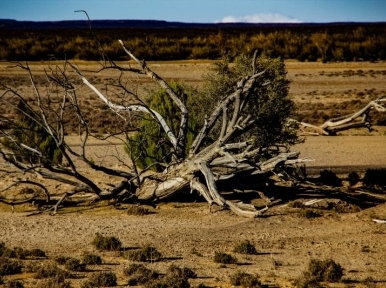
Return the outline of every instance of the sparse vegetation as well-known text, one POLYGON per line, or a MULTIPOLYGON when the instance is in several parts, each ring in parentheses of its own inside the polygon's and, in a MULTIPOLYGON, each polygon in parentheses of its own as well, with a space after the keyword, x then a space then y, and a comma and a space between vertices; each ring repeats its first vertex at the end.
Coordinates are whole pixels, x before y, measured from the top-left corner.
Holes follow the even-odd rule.
POLYGON ((342 182, 342 180, 338 178, 338 177, 333 171, 324 169, 320 172, 319 181, 320 182, 326 185, 336 186, 340 186, 342 182))
POLYGON ((295 283, 296 287, 300 288, 313 287, 318 285, 318 282, 339 282, 343 275, 343 270, 342 266, 331 259, 323 260, 311 259, 309 263, 306 271, 304 271, 300 277, 296 279, 295 283))
POLYGON ((86 264, 81 262, 79 259, 71 258, 65 262, 65 267, 66 269, 71 271, 82 272, 86 270, 86 264))
POLYGON ((102 263, 102 258, 98 255, 91 253, 87 252, 83 254, 83 256, 82 260, 84 264, 89 265, 101 265, 102 263))
POLYGON ((59 255, 60 256, 55 257, 54 261, 55 259, 55 263, 56 262, 60 265, 66 265, 64 264, 68 261, 67 260, 71 259, 71 257, 59 255))
POLYGON ((21 263, 19 261, 10 259, 4 257, 0 257, 0 276, 7 275, 9 275, 21 273, 22 267, 21 263))
POLYGON ((238 271, 236 272, 230 276, 230 281, 232 285, 236 286, 240 286, 245 288, 262 287, 261 284, 261 283, 257 275, 255 275, 247 273, 240 271, 238 271))
MULTIPOLYGON (((12 280, 7 281, 5 288, 24 288, 24 285, 22 281, 16 279, 12 279, 12 280)), ((1 281, 0 283, 1 285, 1 281)))
POLYGON ((128 281, 128 285, 132 286, 135 285, 142 285, 149 282, 150 281, 156 279, 159 275, 158 273, 145 267, 143 264, 132 264, 123 270, 124 275, 129 277, 128 281))
POLYGON ((112 272, 95 272, 97 273, 93 273, 89 279, 83 283, 81 287, 84 288, 91 288, 108 287, 112 287, 117 285, 117 279, 116 275, 112 272))
POLYGON ((221 252, 217 252, 216 250, 213 260, 214 262, 224 264, 233 264, 237 263, 237 259, 233 256, 229 254, 221 252))
POLYGON ((71 278, 72 274, 66 271, 61 269, 54 264, 54 263, 49 262, 43 264, 39 267, 37 268, 35 276, 35 279, 41 279, 50 278, 54 279, 54 281, 60 283, 64 282, 66 278, 71 278))
POLYGON ((128 251, 126 252, 125 256, 126 256, 128 260, 141 262, 145 262, 149 261, 151 262, 160 260, 162 255, 161 254, 156 248, 149 245, 145 245, 139 249, 128 251))
POLYGON ((247 254, 254 255, 258 254, 258 253, 254 245, 248 240, 244 240, 236 245, 233 250, 234 253, 247 254))
POLYGON ((322 214, 312 209, 306 208, 304 209, 302 209, 299 214, 302 217, 309 219, 320 217, 322 216, 322 214))
POLYGON ((92 242, 92 243, 95 247, 97 249, 101 251, 116 251, 120 249, 122 245, 121 241, 117 238, 113 236, 104 236, 98 233, 97 233, 92 242))
POLYGON ((130 215, 142 216, 145 215, 149 214, 149 209, 140 206, 132 205, 127 209, 127 214, 130 215))

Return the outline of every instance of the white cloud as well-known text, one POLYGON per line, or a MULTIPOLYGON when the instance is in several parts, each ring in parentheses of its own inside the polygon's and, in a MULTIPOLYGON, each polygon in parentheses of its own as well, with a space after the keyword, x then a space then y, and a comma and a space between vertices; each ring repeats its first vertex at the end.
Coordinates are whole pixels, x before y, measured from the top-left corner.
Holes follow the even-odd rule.
POLYGON ((269 13, 265 14, 261 13, 260 13, 255 14, 242 16, 227 16, 222 19, 223 20, 217 21, 215 22, 220 23, 240 23, 238 22, 247 23, 301 23, 302 21, 295 18, 291 18, 281 14, 277 13, 269 13))

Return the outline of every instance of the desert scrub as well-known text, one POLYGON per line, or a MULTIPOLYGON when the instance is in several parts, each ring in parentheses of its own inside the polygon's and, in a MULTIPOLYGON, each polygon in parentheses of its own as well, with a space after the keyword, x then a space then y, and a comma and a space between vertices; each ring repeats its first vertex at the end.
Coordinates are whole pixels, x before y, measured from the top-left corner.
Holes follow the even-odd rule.
POLYGON ((58 256, 54 259, 56 263, 58 263, 60 265, 66 265, 64 264, 68 261, 67 260, 71 259, 71 257, 61 255, 59 256, 58 256))
POLYGON ((102 258, 98 255, 91 253, 87 252, 83 254, 83 258, 82 261, 87 265, 101 265, 102 263, 102 258))
POLYGON ((19 280, 15 279, 11 279, 13 280, 10 280, 6 283, 5 288, 24 288, 23 282, 19 280))
POLYGON ((350 204, 344 201, 339 201, 337 202, 328 202, 328 206, 327 209, 334 211, 338 213, 353 213, 361 211, 361 208, 358 206, 354 204, 350 204))
POLYGON ((168 275, 173 276, 179 278, 183 278, 187 279, 192 278, 197 278, 197 274, 191 269, 187 267, 183 267, 181 268, 173 264, 168 268, 167 273, 168 275))
POLYGON ((214 262, 224 264, 233 264, 237 263, 237 259, 233 256, 232 255, 221 252, 217 252, 216 250, 213 260, 214 262))
POLYGON ((13 260, 8 258, 0 257, 0 276, 7 275, 9 275, 21 273, 22 266, 19 261, 13 260))
POLYGON ((32 258, 39 258, 46 257, 46 256, 45 252, 39 249, 34 249, 30 250, 19 247, 18 246, 11 248, 6 247, 4 243, 0 243, 0 257, 14 258, 21 259, 26 259, 27 257, 32 258))
POLYGON ((132 264, 123 270, 123 274, 128 277, 128 285, 132 286, 143 285, 149 282, 150 281, 157 279, 159 275, 158 273, 145 267, 144 265, 140 264, 132 264))
POLYGON ((300 211, 299 215, 304 218, 310 219, 320 217, 322 216, 322 214, 314 210, 310 209, 304 209, 300 211))
POLYGON ((160 288, 158 287, 167 288, 190 288, 190 284, 188 281, 189 276, 195 276, 195 273, 189 269, 190 271, 185 270, 185 273, 183 267, 182 269, 174 265, 171 265, 168 269, 166 273, 163 277, 159 277, 146 283, 145 283, 144 287, 147 288, 160 288))
POLYGON ((240 271, 238 271, 230 276, 230 280, 231 284, 235 286, 239 286, 247 288, 258 287, 262 287, 257 275, 255 275, 247 273, 240 271))
POLYGON ((73 258, 69 258, 65 263, 65 268, 68 270, 72 271, 81 272, 86 271, 86 264, 81 262, 79 259, 73 258))
POLYGON ((146 215, 150 213, 148 209, 140 206, 133 206, 135 205, 128 207, 127 214, 130 215, 134 215, 141 216, 146 215))
POLYGON ((360 181, 360 177, 358 173, 354 171, 353 171, 348 174, 348 179, 350 186, 354 186, 355 185, 360 181))
POLYGON ((112 287, 117 285, 117 279, 116 275, 112 272, 98 272, 92 274, 89 280, 85 281, 81 286, 81 288, 86 288, 105 287, 112 287))
POLYGON ((311 259, 308 264, 307 270, 303 272, 301 276, 295 280, 295 286, 299 288, 308 287, 311 285, 317 285, 318 282, 339 282, 343 275, 343 270, 342 266, 331 259, 323 260, 311 259))
POLYGON ((161 254, 156 248, 149 245, 146 245, 141 248, 137 250, 127 251, 125 254, 128 260, 142 262, 152 261, 151 262, 160 260, 162 255, 161 254))
POLYGON ((53 263, 46 263, 42 265, 36 270, 36 273, 34 278, 37 279, 53 278, 55 281, 60 282, 64 282, 66 278, 71 278, 72 274, 66 271, 59 268, 53 263))
POLYGON ((113 236, 104 236, 98 233, 97 233, 92 242, 96 249, 102 251, 115 251, 120 249, 122 245, 121 241, 117 238, 113 236))
POLYGON ((384 168, 382 169, 367 169, 363 178, 362 181, 365 186, 371 189, 377 189, 386 186, 386 169, 384 168))
POLYGON ((337 177, 337 176, 334 172, 324 169, 326 170, 321 171, 320 174, 318 181, 322 183, 322 184, 334 186, 341 186, 342 180, 337 177))
POLYGON ((254 245, 248 240, 244 240, 236 245, 233 250, 234 253, 245 254, 255 255, 258 254, 258 253, 254 245))
POLYGON ((58 279, 52 278, 48 278, 46 279, 40 280, 37 284, 36 288, 72 288, 71 283, 70 281, 65 281, 67 280, 62 281, 58 281, 58 279))

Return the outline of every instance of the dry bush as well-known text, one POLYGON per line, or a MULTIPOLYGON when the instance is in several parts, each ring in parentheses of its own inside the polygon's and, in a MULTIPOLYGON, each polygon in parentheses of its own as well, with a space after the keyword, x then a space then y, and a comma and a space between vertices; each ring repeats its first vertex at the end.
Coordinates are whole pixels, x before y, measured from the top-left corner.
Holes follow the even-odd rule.
POLYGON ((65 281, 67 280, 61 281, 57 280, 59 279, 53 278, 48 278, 46 279, 40 280, 37 284, 36 288, 72 288, 71 283, 70 281, 65 281))
POLYGON ((98 255, 92 253, 86 252, 83 256, 83 263, 85 263, 87 265, 101 265, 102 263, 102 258, 98 255))
POLYGON ((59 255, 60 256, 58 256, 54 259, 55 261, 56 262, 61 265, 66 265, 64 264, 68 261, 67 260, 71 259, 71 257, 59 255))
POLYGON ((156 272, 145 267, 144 265, 140 264, 132 264, 130 265, 122 271, 124 275, 129 277, 128 281, 128 285, 132 286, 135 285, 142 285, 151 281, 158 278, 159 274, 156 272))
POLYGON ((81 272, 86 271, 86 264, 81 262, 79 259, 71 258, 65 262, 65 268, 68 270, 72 271, 81 272))
POLYGON ((322 184, 334 186, 340 186, 342 182, 342 180, 337 177, 337 176, 334 172, 324 169, 326 170, 321 171, 318 179, 322 184))
POLYGON ((92 243, 95 247, 97 249, 101 251, 116 251, 120 249, 122 245, 121 241, 117 238, 113 236, 104 236, 98 233, 97 233, 92 242, 92 243))
POLYGON ((0 257, 0 276, 7 275, 9 275, 21 273, 22 267, 21 263, 18 261, 2 257, 0 257))
POLYGON ((238 271, 230 276, 230 280, 231 284, 235 286, 239 286, 247 288, 258 287, 262 287, 257 275, 255 275, 239 271, 238 271))
POLYGON ((338 213, 353 213, 361 211, 361 209, 359 206, 352 204, 350 204, 344 201, 340 201, 336 202, 329 202, 328 205, 328 209, 331 210, 332 210, 338 213))
POLYGON ((10 280, 6 283, 5 288, 24 288, 24 285, 22 281, 15 279, 11 279, 13 280, 10 280))
POLYGON ((72 274, 66 271, 59 268, 53 263, 48 262, 42 265, 36 270, 35 279, 40 279, 51 278, 55 280, 57 282, 63 282, 67 278, 71 278, 72 274))
POLYGON ((129 215, 134 215, 141 216, 149 214, 149 210, 145 208, 140 206, 135 206, 133 205, 128 208, 127 213, 129 215))
POLYGON ((181 268, 173 264, 168 268, 167 273, 167 275, 173 276, 179 278, 183 278, 187 279, 192 278, 197 278, 197 274, 191 269, 187 267, 185 267, 181 268))
POLYGON ((300 211, 299 215, 304 218, 310 219, 320 217, 322 216, 322 214, 312 209, 304 209, 300 211))
POLYGON ((151 262, 160 260, 162 255, 161 254, 157 249, 149 245, 146 245, 137 250, 127 251, 125 255, 126 256, 128 260, 142 262, 151 261, 151 262))
POLYGON ((247 254, 254 255, 258 254, 258 253, 254 245, 248 240, 244 240, 236 245, 233 250, 234 253, 247 254))
POLYGON ((89 280, 85 281, 82 285, 81 287, 84 288, 108 287, 112 287, 117 285, 117 279, 116 275, 112 272, 96 272, 98 273, 93 273, 89 280))
POLYGON ((233 256, 232 255, 221 252, 217 252, 216 250, 213 260, 214 262, 224 264, 233 264, 237 263, 237 259, 233 256))

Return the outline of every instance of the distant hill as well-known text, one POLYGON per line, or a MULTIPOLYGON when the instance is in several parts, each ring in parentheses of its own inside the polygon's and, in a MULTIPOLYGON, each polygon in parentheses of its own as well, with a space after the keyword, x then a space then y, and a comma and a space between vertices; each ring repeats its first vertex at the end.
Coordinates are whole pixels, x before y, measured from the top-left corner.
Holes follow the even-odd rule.
MULTIPOLYGON (((369 25, 380 24, 379 22, 375 23, 370 22, 368 23, 346 22, 326 23, 196 23, 174 22, 155 20, 91 20, 92 28, 99 29, 130 28, 143 28, 147 29, 158 28, 235 28, 272 27, 303 27, 334 26, 346 26, 369 25)), ((0 19, 0 29, 72 29, 87 28, 89 24, 87 20, 55 21, 20 21, 9 19, 0 19)))

